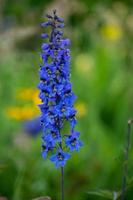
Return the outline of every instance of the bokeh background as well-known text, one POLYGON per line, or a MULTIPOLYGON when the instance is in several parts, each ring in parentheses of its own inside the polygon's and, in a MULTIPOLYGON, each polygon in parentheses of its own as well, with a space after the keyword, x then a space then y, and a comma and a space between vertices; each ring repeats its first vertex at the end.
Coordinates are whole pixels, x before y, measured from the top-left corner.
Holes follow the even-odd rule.
MULTIPOLYGON (((71 80, 73 84, 73 89, 78 97, 75 106, 78 111, 77 117, 78 121, 77 130, 81 131, 81 137, 84 142, 84 146, 79 153, 73 153, 72 157, 68 162, 65 168, 65 182, 66 200, 91 200, 104 199, 97 196, 89 195, 87 191, 100 189, 114 191, 119 191, 121 188, 123 157, 125 142, 125 135, 127 124, 127 120, 133 116, 133 76, 132 57, 133 51, 132 47, 133 23, 132 2, 129 0, 110 0, 104 1, 94 0, 0 0, 0 195, 2 200, 30 200, 37 197, 46 195, 51 196, 53 200, 60 200, 60 173, 48 159, 44 161, 41 155, 41 135, 40 126, 38 122, 39 110, 37 106, 39 103, 37 85, 39 81, 38 73, 40 60, 39 56, 41 41, 40 35, 43 30, 40 27, 40 23, 46 20, 44 17, 46 13, 51 13, 53 9, 57 9, 59 15, 64 18, 66 23, 65 32, 65 36, 69 37, 72 41, 71 50, 71 80)), ((133 148, 130 148, 128 175, 128 181, 133 180, 133 148)), ((126 194, 126 199, 133 200, 133 187, 131 185, 126 194)))

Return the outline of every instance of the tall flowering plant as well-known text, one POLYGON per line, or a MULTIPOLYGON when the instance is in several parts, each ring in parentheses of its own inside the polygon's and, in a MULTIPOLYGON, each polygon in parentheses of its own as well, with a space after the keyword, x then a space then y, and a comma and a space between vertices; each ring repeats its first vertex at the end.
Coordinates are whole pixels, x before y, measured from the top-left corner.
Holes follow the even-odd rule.
POLYGON ((70 50, 67 48, 70 44, 70 40, 63 38, 63 33, 61 30, 64 26, 64 20, 56 15, 56 10, 54 10, 52 15, 46 15, 48 20, 47 22, 42 23, 42 27, 50 27, 50 34, 42 33, 42 38, 46 41, 42 43, 41 50, 42 48, 41 55, 42 61, 39 72, 40 76, 40 82, 38 86, 40 90, 40 94, 39 96, 42 101, 42 105, 39 105, 42 114, 41 117, 41 122, 43 129, 42 142, 42 155, 45 159, 50 152, 50 160, 55 164, 57 168, 61 166, 62 173, 62 177, 64 173, 63 168, 65 165, 67 160, 70 158, 71 152, 79 150, 83 143, 79 140, 80 132, 75 131, 76 119, 76 111, 74 108, 74 102, 76 97, 72 90, 72 86, 70 80, 70 50), (62 134, 62 129, 67 121, 70 125, 70 132, 66 134, 62 134))

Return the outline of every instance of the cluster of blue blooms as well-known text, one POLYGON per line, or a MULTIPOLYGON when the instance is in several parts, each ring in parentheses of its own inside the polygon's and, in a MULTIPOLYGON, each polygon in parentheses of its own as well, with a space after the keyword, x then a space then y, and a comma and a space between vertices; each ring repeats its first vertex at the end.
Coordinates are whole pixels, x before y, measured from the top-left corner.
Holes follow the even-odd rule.
POLYGON ((41 54, 42 62, 40 66, 40 72, 39 70, 40 78, 40 82, 38 86, 40 90, 40 94, 39 96, 42 101, 42 105, 39 105, 42 114, 41 117, 41 122, 43 129, 43 134, 42 138, 43 142, 42 147, 42 155, 45 159, 47 155, 50 151, 52 154, 50 160, 55 163, 56 167, 63 167, 68 159, 70 158, 70 152, 77 150, 77 152, 82 145, 82 143, 79 139, 79 132, 74 130, 76 123, 76 111, 73 106, 76 98, 75 94, 72 91, 72 87, 70 81, 70 71, 69 67, 70 63, 70 50, 67 48, 70 44, 70 39, 63 39, 63 33, 61 30, 64 26, 64 20, 56 15, 56 11, 54 10, 53 15, 47 15, 48 21, 43 23, 42 22, 42 27, 50 27, 50 35, 43 33, 41 37, 47 41, 43 43, 41 48, 42 48, 41 54), (62 134, 61 131, 63 127, 67 121, 70 125, 71 129, 69 134, 62 134))

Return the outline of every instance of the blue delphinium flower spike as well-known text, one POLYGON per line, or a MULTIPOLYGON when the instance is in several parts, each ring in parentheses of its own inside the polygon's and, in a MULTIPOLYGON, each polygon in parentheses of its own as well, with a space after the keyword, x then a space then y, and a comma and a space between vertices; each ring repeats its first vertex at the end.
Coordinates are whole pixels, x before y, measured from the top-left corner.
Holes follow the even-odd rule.
POLYGON ((42 141, 43 141, 42 148, 42 155, 45 159, 50 152, 52 153, 50 160, 55 163, 56 167, 64 167, 65 163, 70 157, 70 153, 75 150, 79 150, 83 143, 79 139, 79 133, 74 130, 77 122, 76 119, 76 111, 74 107, 74 104, 76 97, 72 90, 72 86, 70 80, 70 50, 67 48, 70 44, 70 40, 63 38, 63 33, 61 30, 64 26, 64 20, 57 16, 55 9, 52 15, 46 15, 48 21, 41 24, 43 27, 51 29, 50 36, 46 33, 42 33, 41 37, 46 41, 43 42, 41 47, 42 49, 40 56, 41 56, 42 62, 40 65, 40 69, 39 73, 40 77, 40 82, 38 86, 40 92, 39 96, 42 101, 42 105, 39 105, 41 112, 41 122, 43 130, 42 141), (66 121, 70 124, 71 130, 67 135, 62 135, 61 131, 63 128, 66 121))

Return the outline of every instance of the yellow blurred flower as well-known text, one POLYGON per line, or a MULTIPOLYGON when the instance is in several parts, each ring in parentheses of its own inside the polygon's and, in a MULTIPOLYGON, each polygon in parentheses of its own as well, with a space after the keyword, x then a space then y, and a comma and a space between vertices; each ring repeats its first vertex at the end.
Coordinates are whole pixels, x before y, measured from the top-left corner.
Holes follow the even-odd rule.
POLYGON ((26 106, 28 107, 24 107, 20 108, 22 107, 12 106, 14 107, 10 107, 6 109, 6 113, 9 118, 17 120, 26 120, 31 119, 39 115, 39 110, 36 106, 36 108, 30 107, 26 106))
POLYGON ((16 95, 17 99, 23 100, 26 101, 33 101, 34 104, 37 105, 41 103, 41 101, 38 96, 39 94, 39 90, 31 88, 23 88, 18 90, 16 95))
POLYGON ((81 74, 85 76, 88 76, 90 73, 92 69, 93 64, 93 60, 91 56, 90 58, 90 55, 86 54, 79 54, 75 60, 75 62, 76 70, 81 74))
POLYGON ((17 120, 27 120, 32 119, 40 114, 40 111, 37 105, 42 103, 41 102, 41 101, 38 96, 39 96, 39 90, 31 88, 20 88, 16 93, 16 98, 21 102, 22 100, 25 101, 25 105, 26 104, 30 102, 30 105, 22 106, 12 106, 7 108, 6 110, 6 114, 9 118, 17 120))
POLYGON ((35 105, 41 104, 42 102, 40 98, 39 97, 39 90, 35 90, 35 91, 32 96, 32 100, 35 105))
POLYGON ((76 110, 77 108, 77 117, 79 118, 84 117, 87 113, 87 107, 85 103, 83 102, 77 102, 75 105, 76 110))
POLYGON ((22 88, 18 90, 16 96, 18 99, 25 100, 31 100, 33 94, 35 90, 36 89, 28 88, 22 88))
POLYGON ((117 40, 121 39, 122 35, 122 30, 120 26, 116 24, 108 24, 104 26, 101 28, 101 34, 107 39, 111 41, 119 41, 117 40))

